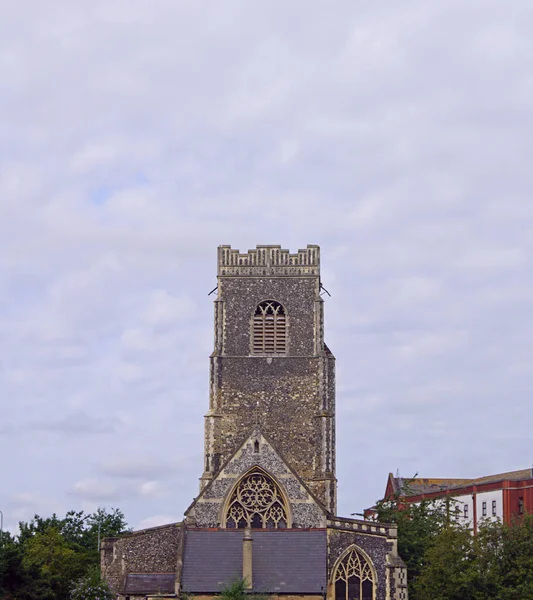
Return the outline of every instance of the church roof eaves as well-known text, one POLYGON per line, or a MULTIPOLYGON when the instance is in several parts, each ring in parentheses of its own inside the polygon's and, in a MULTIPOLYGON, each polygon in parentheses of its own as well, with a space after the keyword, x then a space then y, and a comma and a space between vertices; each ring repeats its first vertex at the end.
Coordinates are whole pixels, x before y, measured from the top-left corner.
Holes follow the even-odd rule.
POLYGON ((161 530, 166 528, 177 527, 181 527, 184 521, 179 521, 166 524, 145 528, 138 530, 132 531, 128 531, 121 533, 116 536, 111 537, 111 536, 103 538, 102 541, 119 539, 127 537, 131 537, 150 533, 156 530, 161 530))

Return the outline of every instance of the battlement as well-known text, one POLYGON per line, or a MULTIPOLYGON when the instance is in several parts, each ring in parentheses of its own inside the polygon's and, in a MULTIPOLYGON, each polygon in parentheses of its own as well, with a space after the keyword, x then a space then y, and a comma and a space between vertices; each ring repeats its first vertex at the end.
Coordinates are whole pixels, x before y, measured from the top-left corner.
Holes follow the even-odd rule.
POLYGON ((304 276, 315 277, 320 275, 320 249, 318 245, 307 245, 307 249, 300 249, 297 253, 293 254, 279 245, 260 245, 244 254, 228 245, 220 245, 218 249, 218 276, 253 276, 257 277, 266 276, 304 276))

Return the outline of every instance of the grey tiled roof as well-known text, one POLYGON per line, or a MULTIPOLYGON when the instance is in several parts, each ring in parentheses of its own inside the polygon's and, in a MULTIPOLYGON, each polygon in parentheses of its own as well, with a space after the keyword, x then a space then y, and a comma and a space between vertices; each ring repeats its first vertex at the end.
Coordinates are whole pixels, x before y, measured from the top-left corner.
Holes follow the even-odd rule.
POLYGON ((175 573, 131 573, 127 575, 124 591, 125 594, 139 594, 158 593, 174 593, 175 589, 175 573))
POLYGON ((326 589, 326 556, 327 546, 325 530, 304 531, 292 530, 284 530, 268 531, 262 530, 253 533, 253 576, 254 590, 259 592, 296 593, 320 593, 326 589))
POLYGON ((181 586, 185 593, 204 592, 218 592, 227 584, 236 579, 242 577, 242 531, 187 530, 185 536, 184 559, 181 586))
MULTIPOLYGON (((260 593, 322 593, 326 588, 326 530, 304 530, 290 529, 288 530, 252 530, 253 546, 253 591, 260 593)), ((211 593, 220 591, 223 586, 242 577, 242 546, 243 530, 199 530, 191 529, 186 532, 182 586, 185 593, 211 593)))

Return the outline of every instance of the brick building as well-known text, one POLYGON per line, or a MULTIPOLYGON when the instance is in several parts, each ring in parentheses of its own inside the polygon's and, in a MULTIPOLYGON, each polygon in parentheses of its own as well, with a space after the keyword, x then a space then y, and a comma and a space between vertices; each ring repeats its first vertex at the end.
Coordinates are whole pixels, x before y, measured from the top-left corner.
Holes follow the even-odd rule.
POLYGON ((219 246, 217 296, 215 301, 214 350, 210 358, 210 399, 205 421, 205 454, 199 494, 187 509, 182 522, 139 531, 118 538, 103 540, 101 551, 102 572, 119 598, 142 598, 158 594, 168 597, 182 594, 211 597, 238 577, 246 580, 249 591, 276 596, 346 600, 406 600, 406 568, 397 554, 396 530, 391 526, 336 516, 335 436, 335 359, 324 342, 324 304, 321 294, 319 246, 309 246, 293 255, 279 246, 260 246, 243 254, 227 246, 219 246))
MULTIPOLYGON (((498 519, 509 524, 526 513, 533 513, 533 469, 530 468, 471 479, 440 479, 420 478, 406 479, 389 474, 384 495, 385 499, 399 496, 402 501, 416 503, 426 499, 436 499, 445 496, 454 498, 454 508, 460 521, 470 526, 475 532, 480 521, 498 519)), ((374 512, 370 509, 365 512, 365 516, 371 519, 374 512)))

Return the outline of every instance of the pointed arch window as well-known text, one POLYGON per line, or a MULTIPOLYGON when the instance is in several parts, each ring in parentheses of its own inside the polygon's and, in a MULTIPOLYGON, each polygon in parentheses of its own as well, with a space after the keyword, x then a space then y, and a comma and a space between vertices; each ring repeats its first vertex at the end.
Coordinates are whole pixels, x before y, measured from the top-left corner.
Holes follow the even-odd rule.
POLYGON ((344 557, 339 564, 335 572, 334 587, 335 585, 335 600, 373 600, 374 596, 374 576, 372 566, 362 553, 358 552, 356 548, 352 548, 344 557))
POLYGON ((252 336, 252 348, 253 354, 282 354, 286 353, 287 345, 287 325, 286 312, 282 304, 276 301, 264 301, 259 304, 256 309, 253 317, 252 336))
POLYGON ((288 527, 288 513, 282 493, 279 487, 272 478, 260 471, 255 471, 245 476, 239 483, 230 498, 225 520, 225 528, 246 528, 279 529, 288 527))

